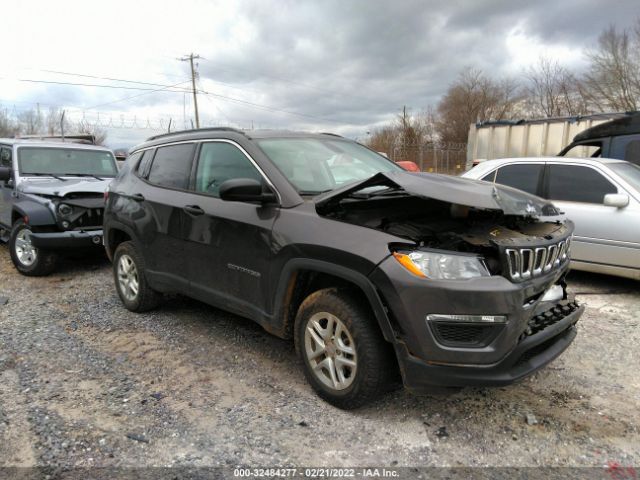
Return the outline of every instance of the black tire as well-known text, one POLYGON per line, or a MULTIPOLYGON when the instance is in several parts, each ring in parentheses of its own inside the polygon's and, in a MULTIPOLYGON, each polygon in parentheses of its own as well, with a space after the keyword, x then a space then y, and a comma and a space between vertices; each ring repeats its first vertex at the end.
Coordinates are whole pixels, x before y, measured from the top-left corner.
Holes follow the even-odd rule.
POLYGON ((24 249, 24 244, 20 245, 19 237, 24 236, 26 232, 31 233, 31 227, 25 223, 21 218, 13 224, 9 242, 10 255, 15 268, 22 274, 28 276, 44 276, 48 275, 55 269, 57 261, 57 255, 49 251, 30 246, 32 254, 26 256, 18 254, 18 249, 24 249))
POLYGON ((138 252, 133 242, 128 241, 120 244, 115 251, 113 261, 113 272, 116 289, 122 302, 127 309, 134 312, 142 312, 150 310, 158 306, 162 299, 161 294, 150 288, 146 278, 145 267, 143 257, 138 252), (120 280, 119 273, 119 265, 125 255, 125 263, 129 263, 129 259, 135 270, 135 278, 137 278, 137 293, 133 294, 131 289, 123 286, 120 280))
MULTIPOLYGON (((338 290, 333 288, 320 290, 307 297, 299 308, 295 322, 294 338, 297 353, 303 364, 306 378, 318 395, 330 404, 342 409, 354 409, 366 404, 390 389, 397 374, 397 365, 391 345, 384 340, 375 319, 369 308, 359 297, 356 292, 348 290, 338 290), (329 387, 316 374, 306 353, 305 334, 312 318, 320 318, 326 312, 338 318, 346 328, 352 339, 355 350, 356 367, 353 379, 347 387, 339 389, 329 387)), ((334 359, 338 349, 333 346, 334 359)), ((327 374, 329 370, 325 369, 322 373, 327 374)), ((337 357, 343 354, 339 351, 337 357)))

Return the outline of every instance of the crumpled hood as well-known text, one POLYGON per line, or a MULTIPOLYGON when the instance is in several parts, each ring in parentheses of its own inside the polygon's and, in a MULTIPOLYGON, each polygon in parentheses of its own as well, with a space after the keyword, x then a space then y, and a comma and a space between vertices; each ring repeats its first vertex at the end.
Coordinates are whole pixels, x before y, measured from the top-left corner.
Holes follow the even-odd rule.
POLYGON ((501 211, 507 215, 535 216, 534 217, 559 215, 558 210, 549 202, 541 198, 513 188, 493 183, 446 175, 422 173, 396 172, 381 172, 365 180, 318 196, 315 200, 317 207, 322 207, 346 197, 351 194, 369 187, 382 186, 400 188, 409 194, 424 198, 432 199, 475 208, 501 211))
POLYGON ((34 179, 24 180, 20 183, 18 189, 24 193, 40 195, 53 195, 62 197, 70 193, 82 192, 95 193, 103 193, 106 189, 112 179, 110 178, 101 181, 92 177, 83 177, 81 178, 66 178, 64 181, 53 178, 34 179))

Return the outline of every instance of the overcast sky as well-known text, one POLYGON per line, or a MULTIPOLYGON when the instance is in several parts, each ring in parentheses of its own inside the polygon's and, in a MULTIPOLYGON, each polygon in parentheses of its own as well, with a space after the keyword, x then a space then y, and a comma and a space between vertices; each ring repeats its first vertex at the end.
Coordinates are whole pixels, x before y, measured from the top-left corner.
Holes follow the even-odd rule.
POLYGON ((70 119, 109 124, 107 144, 132 144, 166 128, 170 117, 174 128, 189 127, 193 112, 190 90, 190 67, 177 59, 191 52, 200 55, 198 88, 208 93, 198 95, 202 125, 228 125, 246 128, 280 128, 331 131, 362 139, 373 128, 391 119, 405 104, 416 111, 435 104, 463 67, 474 66, 493 76, 517 76, 543 54, 556 58, 566 66, 578 69, 584 66, 583 49, 594 45, 600 32, 610 24, 627 28, 640 14, 639 0, 433 1, 370 0, 312 1, 113 1, 106 2, 30 0, 3 2, 3 65, 0 81, 2 107, 14 113, 40 105, 43 110, 53 106, 65 108, 70 119), (24 80, 108 85, 122 88, 35 83, 24 80), (121 128, 124 124, 154 128, 121 128), (173 85, 169 91, 150 91, 173 85))

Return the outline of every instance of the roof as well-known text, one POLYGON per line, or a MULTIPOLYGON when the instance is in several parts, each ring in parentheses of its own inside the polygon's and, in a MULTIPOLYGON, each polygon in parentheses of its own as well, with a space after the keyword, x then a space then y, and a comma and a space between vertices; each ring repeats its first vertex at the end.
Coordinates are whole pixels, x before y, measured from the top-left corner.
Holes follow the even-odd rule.
POLYGON ((630 114, 629 113, 623 112, 616 112, 612 113, 601 113, 573 116, 564 116, 533 119, 528 120, 524 119, 510 120, 488 120, 475 123, 477 128, 506 125, 519 125, 538 124, 560 122, 564 122, 575 123, 586 120, 592 120, 618 118, 623 118, 630 114))
POLYGON ((30 138, 0 138, 0 144, 8 145, 29 146, 37 146, 51 148, 67 148, 92 150, 111 151, 107 147, 82 143, 53 141, 47 141, 30 138))
POLYGON ((283 138, 325 138, 329 137, 340 138, 344 138, 339 135, 330 133, 319 133, 283 130, 242 130, 229 127, 212 127, 172 132, 149 137, 145 142, 132 148, 131 151, 172 142, 220 138, 227 138, 232 139, 242 137, 248 139, 283 138))
POLYGON ((581 132, 576 135, 573 140, 575 142, 580 142, 605 137, 640 133, 640 113, 635 112, 635 113, 627 116, 599 124, 581 132))

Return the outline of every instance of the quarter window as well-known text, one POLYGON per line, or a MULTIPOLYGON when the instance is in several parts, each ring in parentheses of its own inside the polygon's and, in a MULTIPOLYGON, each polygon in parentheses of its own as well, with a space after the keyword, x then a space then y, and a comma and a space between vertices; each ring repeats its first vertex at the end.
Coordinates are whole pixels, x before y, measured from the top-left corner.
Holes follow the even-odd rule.
POLYGON ((543 170, 543 164, 515 164, 502 167, 497 171, 495 182, 519 189, 531 194, 537 195, 540 176, 543 170))
POLYGON ((614 193, 618 193, 617 188, 601 174, 592 168, 572 165, 559 165, 554 164, 549 165, 548 196, 549 200, 578 202, 602 204, 606 194, 614 193))
POLYGON ((252 163, 243 152, 233 145, 225 142, 208 142, 202 144, 199 157, 195 183, 195 191, 209 194, 219 198, 219 189, 221 184, 225 181, 230 179, 247 178, 262 181, 262 176, 252 163))
POLYGON ((180 144, 158 148, 150 168, 148 176, 148 182, 161 186, 179 189, 187 189, 189 182, 194 148, 194 144, 180 144))

